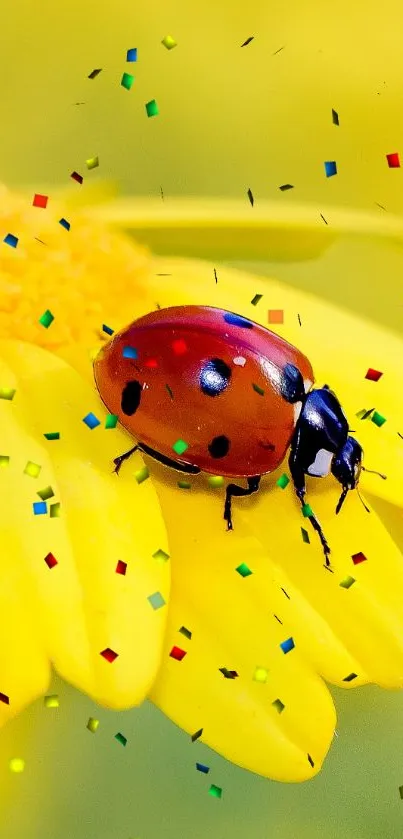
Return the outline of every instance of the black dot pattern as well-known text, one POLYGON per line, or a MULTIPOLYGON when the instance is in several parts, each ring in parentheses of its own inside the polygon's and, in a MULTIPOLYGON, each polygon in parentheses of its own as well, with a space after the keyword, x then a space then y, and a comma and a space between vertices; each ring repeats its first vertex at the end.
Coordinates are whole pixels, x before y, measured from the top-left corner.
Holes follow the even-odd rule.
POLYGON ((254 325, 251 321, 238 315, 233 313, 228 312, 224 314, 224 321, 229 324, 235 326, 248 329, 252 329, 254 325))
POLYGON ((209 452, 212 458, 217 459, 224 457, 228 454, 230 447, 230 442, 229 438, 224 435, 220 435, 213 438, 208 446, 209 452))
POLYGON ((133 416, 139 407, 141 398, 142 386, 140 382, 136 380, 132 380, 126 384, 122 392, 121 403, 121 408, 123 413, 128 416, 133 416))
POLYGON ((305 397, 304 381, 301 372, 294 365, 287 363, 282 373, 281 384, 281 394, 286 401, 290 403, 294 403, 298 401, 302 401, 305 397))
POLYGON ((201 370, 200 377, 200 387, 204 395, 215 397, 224 391, 228 385, 231 377, 231 369, 224 361, 218 358, 213 358, 206 363, 201 370))

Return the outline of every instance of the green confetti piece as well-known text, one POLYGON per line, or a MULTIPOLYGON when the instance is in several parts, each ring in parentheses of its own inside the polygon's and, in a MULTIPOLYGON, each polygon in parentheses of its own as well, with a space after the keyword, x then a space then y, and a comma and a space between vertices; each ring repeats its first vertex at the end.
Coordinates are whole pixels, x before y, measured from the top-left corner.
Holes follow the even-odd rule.
POLYGON ((9 765, 10 771, 16 774, 19 774, 23 772, 25 768, 25 762, 23 759, 19 758, 14 758, 9 761, 9 765))
POLYGON ((384 417, 376 411, 372 414, 371 420, 372 422, 378 426, 376 427, 380 427, 386 422, 386 418, 384 417))
POLYGON ((209 790, 209 794, 213 797, 220 799, 221 799, 222 795, 222 788, 219 787, 213 784, 212 783, 209 790))
POLYGON ((253 680, 260 683, 265 683, 267 682, 268 674, 268 670, 262 667, 256 667, 255 672, 254 670, 253 680))
POLYGON ((285 707, 285 706, 281 701, 280 699, 276 699, 276 700, 272 702, 272 706, 276 709, 278 713, 282 713, 285 707))
POLYGON ((357 674, 355 673, 350 673, 349 675, 343 678, 343 681, 346 682, 350 682, 357 678, 357 674))
POLYGON ((59 699, 58 695, 50 695, 44 697, 44 704, 46 708, 58 708, 59 706, 59 699))
POLYGON ((108 414, 105 421, 105 428, 108 429, 113 429, 116 427, 118 420, 118 416, 113 414, 108 414))
POLYGON ((50 432, 48 433, 44 433, 44 437, 48 440, 52 441, 53 440, 59 440, 60 438, 60 432, 50 432))
POLYGON ((400 798, 403 799, 403 786, 400 786, 399 789, 400 798))
POLYGON ((188 640, 191 640, 192 636, 192 632, 185 627, 183 625, 179 630, 179 632, 185 636, 188 640))
POLYGON ((54 493, 51 487, 52 486, 49 486, 45 488, 44 489, 37 492, 38 496, 44 501, 46 501, 51 498, 54 497, 54 493))
POLYGON ((156 560, 159 561, 164 562, 168 561, 170 558, 169 554, 164 551, 165 550, 159 549, 151 556, 156 560))
POLYGON ((177 43, 173 37, 169 35, 167 35, 162 39, 161 44, 163 45, 169 50, 173 49, 177 44, 177 43))
POLYGON ((0 467, 4 467, 8 466, 10 461, 10 456, 0 455, 0 467))
POLYGON ((220 476, 209 476, 208 481, 209 485, 216 488, 218 487, 222 487, 224 485, 225 481, 224 482, 224 477, 220 476))
POLYGON ((87 728, 91 733, 95 733, 97 730, 99 726, 99 720, 90 717, 87 723, 87 728))
POLYGON ((28 461, 26 465, 23 473, 33 478, 37 478, 39 475, 41 471, 41 466, 32 462, 28 461))
POLYGON ((186 481, 180 480, 177 483, 178 487, 182 489, 191 489, 191 483, 186 481))
POLYGON ((138 484, 140 484, 149 478, 149 471, 147 467, 143 467, 142 469, 138 470, 134 473, 135 478, 138 484))
POLYGON ((285 489, 288 484, 289 484, 290 480, 286 474, 284 473, 277 481, 276 483, 280 488, 285 489))
POLYGON ((3 399, 11 401, 13 399, 16 392, 16 389, 4 387, 3 387, 1 388, 0 389, 0 399, 3 399))
POLYGON ((147 116, 150 117, 154 116, 159 114, 158 106, 156 100, 152 100, 145 104, 147 116))
POLYGON ((246 563, 241 563, 235 570, 244 578, 251 575, 253 573, 249 568, 246 563))
POLYGON ((121 86, 128 90, 130 90, 133 84, 135 77, 132 75, 127 73, 123 73, 121 81, 121 86))
POLYGON ((60 502, 58 502, 51 505, 50 506, 49 510, 50 518, 60 517, 61 506, 60 502))
POLYGON ((54 317, 50 310, 46 310, 43 314, 39 319, 39 323, 46 328, 49 328, 54 319, 54 317))
POLYGON ((355 416, 360 419, 363 419, 366 413, 366 409, 362 409, 356 413, 355 416))
POLYGON ((115 736, 115 738, 121 745, 126 746, 127 742, 127 738, 122 734, 119 731, 115 736))
POLYGON ((255 392, 262 396, 264 395, 264 390, 259 386, 255 383, 253 383, 252 386, 255 392))
POLYGON ((255 306, 257 305, 262 298, 264 296, 261 294, 256 294, 251 301, 251 304, 255 306))
POLYGON ((352 576, 348 576, 342 580, 339 585, 343 588, 348 589, 356 582, 355 578, 351 577, 352 576))
POLYGON ((311 506, 308 504, 304 504, 302 507, 302 513, 304 517, 309 517, 313 516, 313 512, 311 506))
POLYGON ((86 160, 86 165, 89 170, 96 168, 99 166, 99 160, 98 155, 94 157, 86 160))
POLYGON ((151 595, 147 598, 150 604, 154 610, 157 610, 165 605, 166 605, 165 601, 163 597, 160 592, 155 592, 155 593, 151 595))
POLYGON ((182 439, 178 439, 173 445, 172 447, 175 452, 179 455, 183 454, 188 448, 188 444, 183 440, 182 439))

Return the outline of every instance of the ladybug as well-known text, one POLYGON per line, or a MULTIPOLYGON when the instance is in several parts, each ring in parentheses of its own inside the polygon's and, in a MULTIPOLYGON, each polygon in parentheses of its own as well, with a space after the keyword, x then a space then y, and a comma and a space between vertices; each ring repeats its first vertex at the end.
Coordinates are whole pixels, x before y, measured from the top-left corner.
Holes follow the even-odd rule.
POLYGON ((363 449, 349 433, 348 422, 336 396, 327 385, 313 390, 314 376, 311 364, 302 352, 271 331, 247 318, 219 308, 189 305, 160 309, 141 317, 119 332, 101 349, 94 362, 94 377, 102 402, 138 442, 134 447, 114 460, 116 474, 124 461, 137 450, 178 471, 191 474, 202 472, 247 479, 247 489, 232 482, 226 488, 224 515, 228 530, 232 530, 232 497, 250 496, 258 490, 262 476, 278 468, 290 448, 289 467, 297 497, 320 539, 328 568, 330 549, 319 522, 306 503, 305 475, 323 477, 331 472, 343 488, 336 510, 338 514, 349 490, 357 488, 362 466, 363 449))

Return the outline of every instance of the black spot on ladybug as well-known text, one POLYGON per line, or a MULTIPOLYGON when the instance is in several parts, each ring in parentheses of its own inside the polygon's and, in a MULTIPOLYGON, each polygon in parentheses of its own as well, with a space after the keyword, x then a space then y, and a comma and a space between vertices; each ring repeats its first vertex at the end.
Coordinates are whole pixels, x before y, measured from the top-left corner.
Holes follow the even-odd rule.
POLYGON ((203 393, 213 397, 223 392, 228 385, 231 377, 231 369, 224 361, 218 358, 213 358, 206 363, 201 370, 200 377, 200 386, 203 393))
POLYGON ((280 389, 281 394, 286 401, 290 403, 294 403, 298 401, 302 401, 305 397, 304 383, 302 375, 300 371, 294 365, 287 363, 282 371, 282 375, 280 389))
POLYGON ((230 447, 230 440, 224 435, 219 435, 221 436, 214 437, 208 446, 209 454, 214 458, 221 458, 227 455, 230 447))
POLYGON ((140 404, 142 386, 140 382, 136 380, 132 380, 126 384, 122 392, 121 403, 121 408, 124 414, 128 416, 134 415, 140 404))
POLYGON ((247 319, 233 313, 224 313, 224 321, 229 324, 242 328, 248 329, 252 329, 254 325, 251 321, 247 319))

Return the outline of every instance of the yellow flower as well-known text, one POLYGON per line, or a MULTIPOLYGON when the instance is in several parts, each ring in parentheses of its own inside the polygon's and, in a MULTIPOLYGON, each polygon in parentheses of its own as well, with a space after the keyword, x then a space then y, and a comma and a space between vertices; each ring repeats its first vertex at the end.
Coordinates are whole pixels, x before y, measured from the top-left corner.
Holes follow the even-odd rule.
POLYGON ((402 505, 401 375, 402 341, 390 333, 276 281, 219 267, 217 284, 212 264, 169 258, 153 258, 146 249, 77 216, 69 234, 48 215, 40 225, 15 197, 9 197, 10 214, 4 219, 11 233, 24 229, 16 252, 2 246, 0 285, 0 387, 16 390, 14 398, 0 400, 3 457, 1 526, 3 531, 1 672, 6 675, 10 704, 0 703, 1 719, 6 720, 47 689, 50 661, 65 679, 105 706, 125 709, 149 697, 177 724, 237 764, 262 775, 284 781, 302 781, 319 772, 337 725, 335 709, 325 682, 348 688, 372 682, 390 689, 403 686, 403 569, 399 550, 373 508, 378 501, 402 505), (106 412, 94 387, 91 358, 107 337, 100 332, 103 323, 116 330, 154 308, 188 303, 221 306, 267 326, 267 309, 284 310, 284 323, 271 327, 310 357, 318 384, 328 383, 336 392, 365 451, 365 466, 388 476, 386 480, 366 471, 359 484, 369 515, 356 493, 350 493, 339 516, 334 515, 341 489, 333 479, 309 480, 307 499, 320 520, 332 550, 332 575, 324 569, 320 544, 303 517, 290 484, 284 490, 276 483, 288 464, 264 479, 256 497, 233 501, 234 531, 228 534, 222 521, 223 487, 212 487, 205 475, 190 477, 191 489, 178 489, 178 475, 137 452, 114 476, 112 460, 130 447, 131 439, 123 429, 105 428, 106 412), (54 516, 33 516, 32 503, 51 485, 54 516), (387 421, 380 425, 356 414, 372 408, 387 421), (364 377, 370 366, 384 374, 375 384, 364 377), (48 329, 37 322, 46 309, 55 317, 48 329), (102 423, 91 431, 83 419, 93 413, 102 423), (44 433, 60 432, 60 440, 45 440, 44 433), (108 649, 119 655, 113 662, 106 659, 108 649), (250 303, 255 294, 263 295, 258 306, 250 303), (140 480, 145 465, 151 478, 140 480), (127 573, 116 573, 119 560, 127 573), (58 563, 49 568, 49 553, 58 563))

